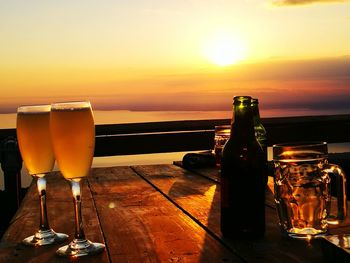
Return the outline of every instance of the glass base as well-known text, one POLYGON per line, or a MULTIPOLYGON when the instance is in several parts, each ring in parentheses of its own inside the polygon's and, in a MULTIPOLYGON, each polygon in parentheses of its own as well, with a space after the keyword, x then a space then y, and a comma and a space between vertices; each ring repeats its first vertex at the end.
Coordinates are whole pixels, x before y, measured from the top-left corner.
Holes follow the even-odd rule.
POLYGON ((26 238, 22 241, 22 243, 28 246, 42 246, 54 244, 58 244, 63 242, 68 239, 68 235, 61 233, 57 233, 51 229, 47 230, 39 230, 33 235, 26 238))
POLYGON ((322 230, 311 228, 292 228, 287 231, 287 236, 298 239, 308 239, 308 240, 312 239, 319 238, 326 235, 327 233, 327 231, 326 230, 322 230))
POLYGON ((57 250, 56 253, 57 255, 65 257, 79 257, 93 255, 98 254, 104 251, 105 247, 105 245, 100 243, 94 243, 88 240, 84 239, 83 240, 79 239, 74 239, 70 244, 62 247, 57 250))

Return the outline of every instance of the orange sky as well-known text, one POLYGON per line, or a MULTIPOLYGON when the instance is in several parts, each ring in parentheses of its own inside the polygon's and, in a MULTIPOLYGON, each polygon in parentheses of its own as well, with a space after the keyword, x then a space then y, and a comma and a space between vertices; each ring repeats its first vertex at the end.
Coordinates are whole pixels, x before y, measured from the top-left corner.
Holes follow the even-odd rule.
POLYGON ((0 89, 0 112, 14 111, 19 104, 48 103, 55 101, 89 99, 96 109, 162 110, 230 110, 233 95, 246 94, 258 97, 263 102, 260 107, 308 107, 316 109, 322 107, 350 110, 350 48, 350 5, 348 1, 324 1, 302 0, 297 4, 292 0, 267 1, 263 0, 251 0, 233 1, 186 0, 172 2, 156 0, 142 2, 138 1, 86 1, 61 1, 57 3, 44 3, 32 0, 22 1, 0 1, 0 89))

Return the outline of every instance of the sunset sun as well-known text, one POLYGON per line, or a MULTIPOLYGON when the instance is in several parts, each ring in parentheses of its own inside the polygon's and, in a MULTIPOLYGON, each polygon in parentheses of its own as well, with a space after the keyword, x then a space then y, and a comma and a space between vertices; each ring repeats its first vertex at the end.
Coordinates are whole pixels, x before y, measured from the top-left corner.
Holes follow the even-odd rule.
POLYGON ((246 52, 246 48, 244 43, 240 40, 232 37, 226 36, 215 36, 205 42, 203 51, 205 58, 215 65, 222 66, 228 66, 234 64, 245 58, 246 52))

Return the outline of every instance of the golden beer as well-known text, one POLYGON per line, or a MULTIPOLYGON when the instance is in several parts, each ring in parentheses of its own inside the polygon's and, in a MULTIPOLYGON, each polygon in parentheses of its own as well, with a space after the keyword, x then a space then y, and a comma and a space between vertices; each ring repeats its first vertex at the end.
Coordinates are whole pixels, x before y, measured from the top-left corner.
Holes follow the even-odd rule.
POLYGON ((48 217, 46 202, 46 182, 45 175, 51 171, 54 165, 55 160, 51 142, 50 129, 50 105, 36 105, 34 106, 22 106, 17 109, 17 121, 16 128, 18 142, 20 151, 26 167, 27 167, 29 174, 33 176, 36 182, 40 203, 40 222, 39 229, 32 235, 23 239, 22 243, 26 245, 35 247, 61 243, 62 242, 67 239, 68 235, 61 233, 57 233, 50 227, 48 217))
POLYGON ((56 252, 57 255, 76 259, 80 257, 97 254, 103 252, 105 248, 104 244, 90 241, 86 239, 83 227, 81 205, 82 200, 81 195, 81 188, 82 178, 88 175, 92 162, 94 152, 95 140, 95 129, 93 115, 90 103, 89 101, 75 102, 55 103, 51 105, 50 124, 51 137, 57 161, 62 174, 65 178, 70 181, 74 203, 75 223, 75 233, 74 238, 69 244, 59 248, 56 252))
POLYGON ((89 103, 89 107, 73 108, 74 107, 69 108, 69 103, 65 103, 65 107, 61 106, 55 107, 53 103, 50 118, 50 123, 51 137, 56 159, 58 163, 61 172, 66 179, 75 179, 84 177, 88 175, 92 162, 94 152, 95 140, 95 129, 92 111, 89 103))
POLYGON ((17 135, 20 151, 26 167, 27 167, 29 174, 33 175, 46 173, 51 171, 54 165, 54 155, 51 142, 49 126, 50 116, 50 106, 47 105, 40 106, 20 107, 17 113, 17 135))

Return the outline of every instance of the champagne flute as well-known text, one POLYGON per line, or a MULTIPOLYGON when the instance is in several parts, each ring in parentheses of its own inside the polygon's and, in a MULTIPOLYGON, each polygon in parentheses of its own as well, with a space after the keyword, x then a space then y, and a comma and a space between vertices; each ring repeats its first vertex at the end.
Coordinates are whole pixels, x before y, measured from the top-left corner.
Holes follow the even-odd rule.
POLYGON ((94 152, 95 140, 95 129, 93 115, 90 102, 77 102, 55 103, 51 105, 50 122, 51 137, 55 155, 59 167, 62 174, 70 183, 74 200, 75 222, 75 237, 71 243, 58 249, 56 253, 60 256, 78 257, 96 254, 102 252, 105 248, 104 244, 98 243, 94 243, 86 239, 83 227, 81 208, 81 180, 88 175, 91 167, 94 152))
POLYGON ((22 242, 27 245, 38 246, 60 243, 67 239, 68 235, 54 232, 50 227, 47 214, 46 197, 46 182, 45 175, 52 170, 55 160, 50 138, 49 119, 50 121, 50 105, 38 105, 34 106, 22 106, 17 109, 17 118, 16 129, 19 146, 22 157, 29 174, 37 181, 37 187, 40 199, 40 223, 39 228, 35 234, 24 239, 22 242))

